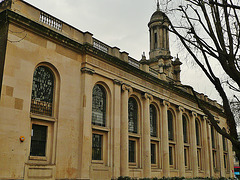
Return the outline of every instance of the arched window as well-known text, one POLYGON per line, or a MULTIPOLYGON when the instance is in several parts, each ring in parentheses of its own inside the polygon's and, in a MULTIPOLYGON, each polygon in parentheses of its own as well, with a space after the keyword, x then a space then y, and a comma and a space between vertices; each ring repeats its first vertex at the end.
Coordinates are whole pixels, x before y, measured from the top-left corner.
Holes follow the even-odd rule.
POLYGON ((184 156, 185 168, 188 169, 190 168, 190 166, 189 163, 190 165, 189 151, 190 146, 189 141, 189 126, 188 122, 189 122, 186 116, 184 114, 182 117, 183 130, 183 134, 184 148, 184 156))
POLYGON ((211 133, 212 147, 212 158, 213 166, 216 170, 218 168, 217 157, 217 144, 216 131, 212 125, 211 128, 211 133))
POLYGON ((188 123, 186 117, 183 115, 182 117, 183 129, 184 143, 188 143, 188 123))
POLYGON ((53 73, 48 67, 44 66, 40 66, 35 69, 33 77, 32 93, 31 104, 31 110, 30 110, 32 113, 44 115, 48 116, 52 116, 53 104, 54 81, 54 77, 53 73))
POLYGON ((196 118, 195 123, 196 137, 196 142, 197 146, 199 146, 201 142, 200 139, 200 127, 199 122, 196 118))
POLYGON ((173 119, 173 115, 171 111, 169 110, 167 111, 168 119, 168 136, 169 140, 173 141, 174 139, 174 128, 173 119))
POLYGON ((157 135, 157 112, 155 106, 151 104, 150 107, 150 135, 154 137, 158 136, 157 135))
POLYGON ((195 121, 196 140, 197 148, 198 167, 200 169, 202 168, 201 153, 201 129, 200 122, 197 118, 195 121))
POLYGON ((128 103, 128 131, 133 133, 137 133, 137 129, 138 125, 137 123, 138 115, 138 106, 136 100, 134 98, 130 97, 128 103))
POLYGON ((105 89, 100 85, 98 84, 94 86, 92 96, 92 124, 100 126, 105 126, 106 122, 106 96, 105 89))

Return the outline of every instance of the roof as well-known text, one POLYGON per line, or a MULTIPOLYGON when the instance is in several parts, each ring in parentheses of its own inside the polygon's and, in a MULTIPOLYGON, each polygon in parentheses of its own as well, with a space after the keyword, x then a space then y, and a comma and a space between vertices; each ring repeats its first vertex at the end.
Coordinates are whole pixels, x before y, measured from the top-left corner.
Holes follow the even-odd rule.
POLYGON ((149 25, 154 22, 168 22, 169 21, 167 15, 163 12, 158 9, 152 14, 152 15, 150 19, 150 22, 147 24, 149 25))

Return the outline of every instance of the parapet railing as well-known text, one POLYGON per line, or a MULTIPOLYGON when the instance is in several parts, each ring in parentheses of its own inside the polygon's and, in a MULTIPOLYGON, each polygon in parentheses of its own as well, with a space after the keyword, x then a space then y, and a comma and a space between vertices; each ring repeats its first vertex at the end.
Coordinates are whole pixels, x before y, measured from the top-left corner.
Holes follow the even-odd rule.
POLYGON ((94 38, 93 39, 93 47, 97 49, 106 53, 110 52, 109 51, 109 49, 110 47, 102 42, 94 38))
POLYGON ((39 20, 40 22, 45 24, 60 31, 62 31, 62 22, 59 20, 48 14, 44 12, 40 12, 40 16, 39 20))
POLYGON ((139 69, 140 69, 140 63, 136 60, 131 57, 128 57, 128 63, 133 66, 139 69))
POLYGON ((158 73, 159 75, 158 71, 155 70, 150 67, 149 68, 149 73, 154 76, 157 77, 158 77, 158 73))

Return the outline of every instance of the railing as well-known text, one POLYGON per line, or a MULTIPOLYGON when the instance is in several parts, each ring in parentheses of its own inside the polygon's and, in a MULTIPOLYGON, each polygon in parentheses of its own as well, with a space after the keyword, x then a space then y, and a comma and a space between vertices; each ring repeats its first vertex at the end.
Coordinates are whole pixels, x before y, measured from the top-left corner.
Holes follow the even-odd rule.
POLYGON ((51 116, 52 114, 52 103, 41 101, 36 100, 32 99, 31 102, 31 112, 37 114, 45 115, 47 116, 51 116))
POLYGON ((62 22, 59 20, 55 18, 54 17, 47 14, 43 12, 40 13, 40 17, 39 21, 47 25, 49 25, 49 26, 54 28, 60 31, 62 30, 62 22))
POLYGON ((158 71, 155 70, 149 67, 149 73, 154 76, 157 77, 158 77, 158 71))
POLYGON ((106 53, 108 53, 109 48, 108 47, 108 46, 103 43, 102 42, 97 40, 98 39, 93 39, 93 47, 97 49, 106 53))
POLYGON ((136 60, 130 57, 128 59, 128 63, 133 66, 139 69, 140 69, 140 63, 136 60))

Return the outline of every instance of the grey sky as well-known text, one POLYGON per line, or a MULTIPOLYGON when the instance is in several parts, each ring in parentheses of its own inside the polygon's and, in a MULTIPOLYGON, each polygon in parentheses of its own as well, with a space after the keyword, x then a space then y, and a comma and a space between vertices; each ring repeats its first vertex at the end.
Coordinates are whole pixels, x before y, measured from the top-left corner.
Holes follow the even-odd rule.
MULTIPOLYGON (((120 48, 120 50, 128 52, 130 56, 140 61, 143 52, 145 51, 148 59, 149 45, 149 34, 147 25, 153 12, 156 10, 156 0, 24 0, 29 3, 54 16, 82 31, 89 31, 99 40, 111 46, 116 46, 120 48)), ((209 96, 210 98, 219 100, 218 95, 209 81, 202 73, 196 65, 193 65, 189 59, 185 59, 185 56, 180 48, 178 43, 172 34, 170 34, 171 38, 170 45, 171 55, 175 57, 179 55, 181 61, 183 62, 181 76, 181 80, 183 84, 188 84, 194 87, 195 91, 201 92, 209 96)))

